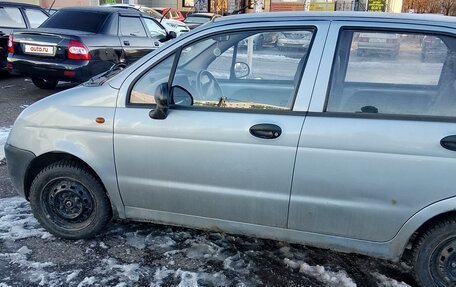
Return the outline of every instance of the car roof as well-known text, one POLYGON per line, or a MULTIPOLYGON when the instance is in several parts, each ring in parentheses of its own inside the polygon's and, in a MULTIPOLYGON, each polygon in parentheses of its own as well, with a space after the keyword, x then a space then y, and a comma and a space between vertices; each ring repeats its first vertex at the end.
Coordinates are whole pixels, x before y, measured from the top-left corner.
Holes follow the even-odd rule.
POLYGON ((93 11, 109 13, 116 13, 129 14, 127 13, 138 15, 138 14, 146 16, 148 16, 148 15, 139 11, 133 7, 131 7, 133 9, 126 9, 130 7, 123 7, 103 6, 81 6, 79 7, 68 7, 60 8, 59 11, 71 10, 76 11, 93 11))
POLYGON ((40 6, 32 4, 21 3, 13 2, 4 2, 0 1, 0 6, 7 7, 17 7, 34 8, 43 9, 40 6))
POLYGON ((231 24, 228 22, 237 23, 243 23, 263 21, 270 22, 276 22, 296 20, 316 20, 339 21, 353 21, 390 22, 417 23, 430 24, 454 27, 456 26, 456 17, 452 17, 432 14, 393 13, 377 12, 345 12, 341 11, 327 12, 314 12, 302 11, 300 12, 275 12, 253 13, 226 16, 215 19, 215 23, 231 24))
POLYGON ((198 13, 192 13, 187 15, 187 17, 196 16, 211 17, 219 15, 214 13, 208 13, 200 12, 198 13))

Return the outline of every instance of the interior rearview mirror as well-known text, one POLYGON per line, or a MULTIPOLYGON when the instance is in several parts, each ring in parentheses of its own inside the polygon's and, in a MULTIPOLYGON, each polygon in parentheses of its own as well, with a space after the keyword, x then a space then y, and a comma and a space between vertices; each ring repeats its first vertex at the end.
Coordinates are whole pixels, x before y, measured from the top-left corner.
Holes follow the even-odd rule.
POLYGON ((236 62, 234 66, 234 74, 236 79, 239 79, 248 76, 250 73, 250 68, 248 64, 243 62, 236 62))
POLYGON ((161 120, 166 119, 168 111, 168 83, 163 83, 158 86, 154 95, 155 100, 156 104, 156 108, 153 110, 149 111, 149 116, 153 119, 161 120))

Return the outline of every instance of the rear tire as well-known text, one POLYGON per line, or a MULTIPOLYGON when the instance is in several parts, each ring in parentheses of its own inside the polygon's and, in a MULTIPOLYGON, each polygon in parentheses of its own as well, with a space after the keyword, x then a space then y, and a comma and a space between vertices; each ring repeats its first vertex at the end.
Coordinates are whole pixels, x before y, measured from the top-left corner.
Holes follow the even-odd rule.
POLYGON ((452 218, 441 221, 428 230, 419 238, 413 253, 414 271, 417 281, 420 286, 434 286, 443 287, 456 285, 456 219, 452 218))
POLYGON ((58 80, 32 77, 32 81, 35 86, 41 89, 51 90, 56 88, 57 84, 58 84, 58 80))
POLYGON ((79 239, 91 237, 101 232, 110 220, 112 216, 111 205, 103 187, 97 179, 83 166, 74 161, 64 160, 50 165, 45 168, 36 176, 31 185, 29 198, 33 214, 45 229, 56 236, 68 239, 79 239))

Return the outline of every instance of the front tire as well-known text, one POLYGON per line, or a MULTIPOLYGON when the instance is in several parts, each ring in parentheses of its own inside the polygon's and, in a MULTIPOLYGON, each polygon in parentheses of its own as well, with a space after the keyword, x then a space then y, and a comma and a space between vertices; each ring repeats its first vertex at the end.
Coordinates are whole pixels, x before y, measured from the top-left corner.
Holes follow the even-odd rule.
POLYGON ((436 286, 441 287, 452 286, 456 286, 456 218, 441 221, 424 233, 420 238, 414 250, 414 268, 416 278, 420 286, 436 286))
POLYGON ((56 88, 57 84, 58 84, 58 80, 32 77, 32 81, 35 86, 41 89, 51 90, 56 88))
POLYGON ((112 216, 111 205, 103 187, 97 179, 83 166, 73 161, 63 160, 50 165, 45 168, 36 176, 31 185, 29 198, 33 214, 45 229, 56 236, 68 239, 79 239, 91 237, 101 232, 110 220, 112 216))

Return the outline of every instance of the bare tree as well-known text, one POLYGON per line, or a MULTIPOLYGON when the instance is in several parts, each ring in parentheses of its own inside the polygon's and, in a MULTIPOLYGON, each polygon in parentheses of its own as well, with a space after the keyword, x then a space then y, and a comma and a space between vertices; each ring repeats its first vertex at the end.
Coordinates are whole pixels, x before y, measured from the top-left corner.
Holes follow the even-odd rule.
POLYGON ((456 0, 440 0, 441 4, 442 13, 445 15, 454 15, 455 10, 456 6, 456 0))

